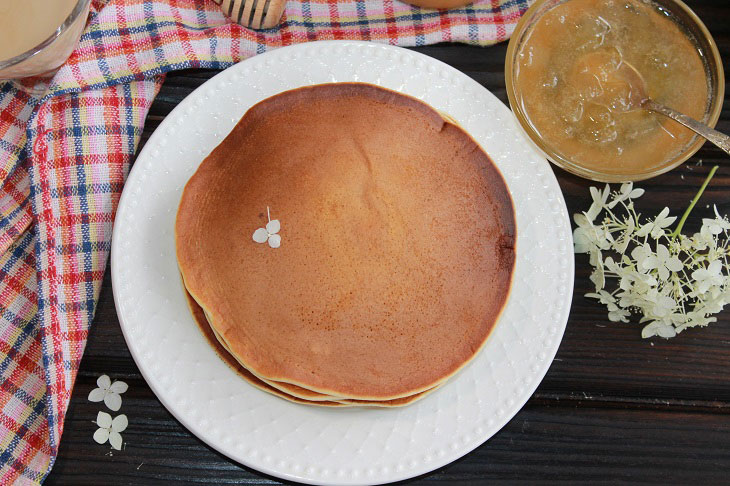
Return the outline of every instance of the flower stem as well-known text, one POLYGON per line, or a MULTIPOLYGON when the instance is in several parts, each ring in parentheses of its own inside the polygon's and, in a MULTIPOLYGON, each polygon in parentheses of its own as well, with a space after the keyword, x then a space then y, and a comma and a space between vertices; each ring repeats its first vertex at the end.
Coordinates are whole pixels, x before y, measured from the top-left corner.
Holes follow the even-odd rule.
POLYGON ((680 233, 689 215, 702 195, 709 183, 713 177, 719 166, 714 166, 708 175, 695 196, 692 200, 682 216, 675 230, 670 235, 672 238, 676 238, 680 233))

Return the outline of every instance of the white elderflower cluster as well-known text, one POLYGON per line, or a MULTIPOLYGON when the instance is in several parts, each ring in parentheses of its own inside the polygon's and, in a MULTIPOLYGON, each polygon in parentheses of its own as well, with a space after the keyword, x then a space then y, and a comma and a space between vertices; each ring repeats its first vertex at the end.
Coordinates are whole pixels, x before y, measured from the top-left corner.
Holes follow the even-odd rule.
POLYGON ((609 320, 616 322, 628 322, 630 314, 638 314, 643 325, 642 337, 673 337, 688 327, 705 326, 717 320, 714 316, 730 301, 730 278, 728 270, 728 248, 730 221, 715 210, 715 218, 703 220, 700 231, 689 237, 680 233, 687 217, 714 174, 714 168, 673 232, 670 228, 676 220, 665 207, 655 218, 642 221, 634 206, 634 200, 645 192, 629 183, 623 184, 617 192, 611 192, 609 185, 602 190, 591 187, 592 204, 586 212, 573 215, 577 227, 574 232, 575 253, 588 253, 594 270, 590 277, 596 291, 585 296, 596 299, 607 307, 609 320))

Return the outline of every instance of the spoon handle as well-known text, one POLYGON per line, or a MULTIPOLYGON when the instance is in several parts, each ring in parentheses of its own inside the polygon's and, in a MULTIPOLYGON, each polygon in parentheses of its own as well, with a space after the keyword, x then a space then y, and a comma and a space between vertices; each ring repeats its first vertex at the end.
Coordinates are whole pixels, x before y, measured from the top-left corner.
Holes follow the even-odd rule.
POLYGON ((730 136, 713 129, 702 123, 690 117, 676 111, 664 105, 658 103, 648 98, 643 104, 643 107, 647 109, 664 115, 678 122, 697 133, 711 142, 730 155, 730 136))

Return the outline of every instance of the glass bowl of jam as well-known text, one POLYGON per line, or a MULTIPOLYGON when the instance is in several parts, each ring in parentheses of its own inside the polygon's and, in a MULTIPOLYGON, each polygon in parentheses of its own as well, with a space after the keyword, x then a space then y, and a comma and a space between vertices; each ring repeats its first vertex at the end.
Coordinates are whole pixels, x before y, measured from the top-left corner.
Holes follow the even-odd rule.
POLYGON ((597 181, 614 182, 643 180, 671 170, 692 156, 705 140, 672 120, 646 110, 633 101, 631 82, 620 75, 623 63, 628 63, 640 73, 645 82, 649 97, 714 127, 721 113, 725 84, 722 64, 717 47, 708 30, 692 10, 679 0, 538 0, 525 14, 518 24, 508 46, 505 70, 506 84, 510 105, 520 124, 529 137, 553 163, 577 175, 597 181))
POLYGON ((49 73, 55 70, 65 62, 75 47, 85 26, 90 7, 91 0, 0 0, 0 80, 17 79, 49 73))

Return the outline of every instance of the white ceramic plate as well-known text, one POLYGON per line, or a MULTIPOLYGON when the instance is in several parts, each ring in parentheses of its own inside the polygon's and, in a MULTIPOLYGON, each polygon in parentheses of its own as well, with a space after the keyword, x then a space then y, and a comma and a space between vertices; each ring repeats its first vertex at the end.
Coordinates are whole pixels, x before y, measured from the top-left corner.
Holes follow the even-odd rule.
POLYGON ((246 60, 212 78, 180 103, 158 128, 139 155, 126 184, 119 207, 113 236, 112 275, 116 306, 128 347, 149 385, 171 413, 195 435, 226 456, 262 472, 285 479, 318 484, 371 484, 395 481, 419 475, 458 459, 487 440, 517 413, 543 378, 558 348, 568 316, 573 284, 572 240, 566 207, 551 168, 526 140, 506 106, 472 79, 439 61, 404 49, 365 42, 329 41, 287 47, 246 60), (173 232, 175 216, 182 189, 203 159, 223 138, 251 105, 276 93, 306 85, 347 81, 370 82, 414 96, 455 118, 489 153, 504 175, 516 206, 518 232, 516 272, 509 304, 481 353, 460 373, 439 390, 411 406, 398 409, 325 409, 293 404, 257 390, 236 375, 214 354, 189 314, 176 264, 173 232))

